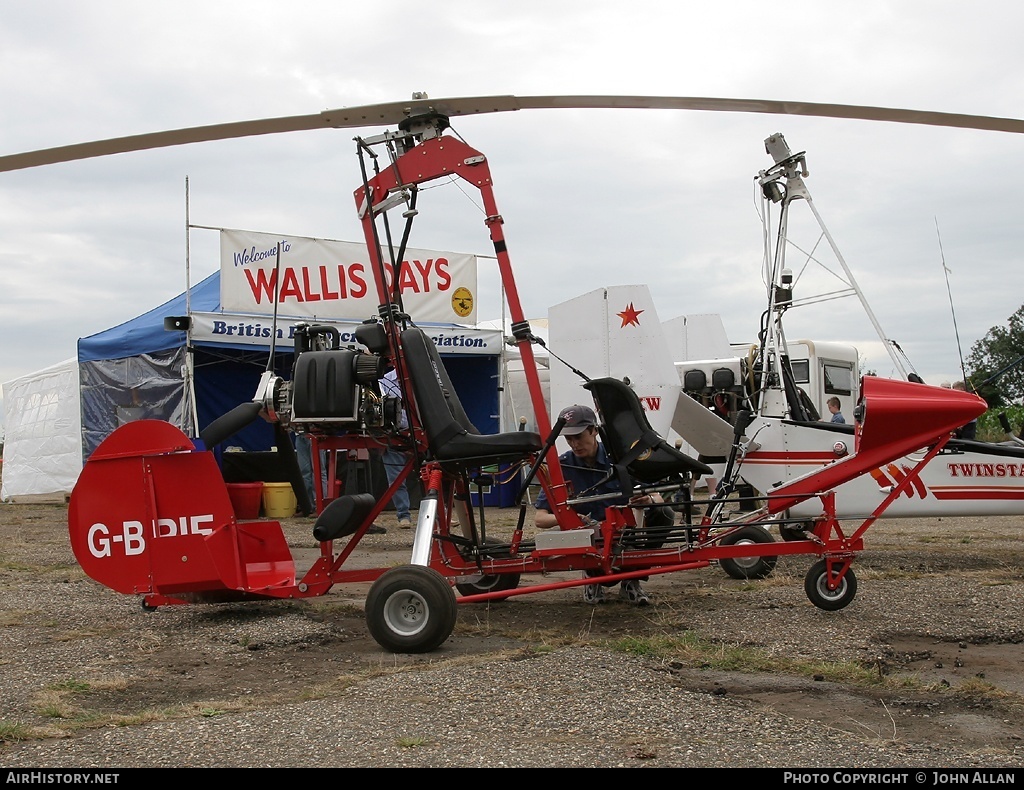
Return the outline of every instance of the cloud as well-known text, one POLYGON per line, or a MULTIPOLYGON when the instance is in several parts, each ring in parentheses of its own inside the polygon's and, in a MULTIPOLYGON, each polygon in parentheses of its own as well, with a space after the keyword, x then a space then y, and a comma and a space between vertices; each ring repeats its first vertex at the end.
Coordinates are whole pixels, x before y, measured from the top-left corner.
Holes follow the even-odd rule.
MULTIPOLYGON (((863 3, 846 8, 817 2, 708 4, 575 2, 482 7, 477 3, 390 3, 386 8, 322 2, 143 5, 123 1, 22 3, 0 0, 6 43, 0 52, 1 154, 108 137, 403 99, 418 90, 434 96, 604 94, 719 96, 859 104, 1015 116, 1024 77, 1018 40, 1024 9, 1006 1, 975 9, 951 2, 863 3)), ((926 381, 957 378, 959 360, 935 227, 938 220, 963 350, 1020 307, 1018 250, 1024 248, 1014 176, 1024 162, 1024 141, 1015 135, 881 123, 709 112, 547 110, 455 119, 453 129, 488 156, 526 312, 541 317, 549 306, 599 286, 638 282, 652 285, 660 317, 719 311, 737 342, 754 338, 763 306, 762 237, 754 178, 767 165, 763 138, 782 131, 794 150, 807 151, 813 199, 889 337, 897 339, 926 381)), ((6 339, 0 362, 0 382, 70 357, 78 338, 112 326, 167 300, 184 289, 186 262, 196 281, 216 267, 216 245, 208 231, 185 232, 185 179, 191 223, 352 240, 361 238, 351 195, 359 180, 352 130, 322 130, 127 154, 0 175, 0 331, 6 339)), ((412 244, 490 254, 479 206, 452 186, 425 192, 412 244)), ((882 373, 888 360, 863 313, 834 306, 793 331, 857 343, 882 373)))

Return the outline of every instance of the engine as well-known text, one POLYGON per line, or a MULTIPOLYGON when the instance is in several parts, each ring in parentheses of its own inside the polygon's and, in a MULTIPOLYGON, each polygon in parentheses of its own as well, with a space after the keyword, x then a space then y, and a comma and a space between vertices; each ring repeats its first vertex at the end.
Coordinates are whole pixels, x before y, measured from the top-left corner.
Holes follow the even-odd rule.
POLYGON ((270 419, 295 432, 328 435, 352 432, 393 432, 397 427, 402 406, 399 398, 382 396, 378 381, 388 369, 387 340, 382 324, 374 322, 360 325, 355 336, 368 350, 354 346, 340 347, 338 330, 332 326, 303 324, 295 326, 295 358, 291 381, 287 381, 269 371, 263 375, 254 400, 259 402, 270 419))

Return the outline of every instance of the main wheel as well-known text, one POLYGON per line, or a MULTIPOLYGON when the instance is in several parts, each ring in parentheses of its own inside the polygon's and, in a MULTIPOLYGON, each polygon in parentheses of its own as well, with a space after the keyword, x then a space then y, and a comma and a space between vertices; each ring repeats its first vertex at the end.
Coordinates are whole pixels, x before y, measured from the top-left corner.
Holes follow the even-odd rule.
MULTIPOLYGON (((828 611, 834 611, 844 608, 854 599, 857 589, 857 579, 852 567, 848 567, 836 590, 828 590, 828 572, 826 560, 822 559, 812 565, 805 578, 805 591, 809 599, 816 607, 828 611)), ((833 570, 833 576, 837 575, 833 570)))
POLYGON ((805 540, 806 538, 803 528, 786 525, 780 525, 779 530, 781 538, 785 541, 792 541, 805 540))
MULTIPOLYGON (((518 587, 520 580, 520 573, 503 573, 501 574, 480 574, 475 580, 456 583, 456 588, 461 595, 472 595, 490 592, 512 590, 518 587)), ((506 599, 493 599, 497 601, 506 599)))
MULTIPOLYGON (((771 575, 777 563, 777 556, 753 556, 743 557, 724 558, 720 560, 720 565, 727 575, 735 579, 763 579, 771 575)), ((749 526, 737 530, 721 540, 722 545, 775 543, 773 536, 764 529, 756 526, 749 526)))
MULTIPOLYGON (((516 589, 520 581, 520 574, 516 573, 503 574, 481 574, 471 577, 471 581, 457 582, 455 586, 461 595, 471 595, 483 593, 516 589)), ((497 550, 503 545, 493 539, 488 539, 483 542, 482 555, 486 557, 492 556, 487 549, 497 550)))
MULTIPOLYGON (((795 523, 788 521, 779 525, 779 529, 780 535, 784 541, 795 541, 808 539, 806 533, 813 533, 815 525, 813 521, 808 520, 803 522, 795 523)), ((788 520, 791 516, 787 510, 784 518, 788 520)))
POLYGON ((397 653, 423 653, 435 649, 451 635, 457 618, 457 606, 454 592, 446 579, 435 570, 421 566, 409 565, 391 569, 378 578, 370 588, 365 607, 368 628, 372 636, 382 647, 397 653))

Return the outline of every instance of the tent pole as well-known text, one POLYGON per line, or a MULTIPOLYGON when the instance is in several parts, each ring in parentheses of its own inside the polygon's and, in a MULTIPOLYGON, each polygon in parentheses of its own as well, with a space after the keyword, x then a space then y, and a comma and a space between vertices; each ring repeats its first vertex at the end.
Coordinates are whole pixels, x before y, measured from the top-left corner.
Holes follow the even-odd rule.
POLYGON ((190 413, 191 421, 191 437, 198 437, 199 433, 197 407, 194 382, 194 365, 192 341, 192 320, 190 294, 190 232, 191 226, 190 217, 189 179, 186 175, 185 182, 185 265, 186 287, 185 291, 186 337, 184 373, 185 401, 190 413))

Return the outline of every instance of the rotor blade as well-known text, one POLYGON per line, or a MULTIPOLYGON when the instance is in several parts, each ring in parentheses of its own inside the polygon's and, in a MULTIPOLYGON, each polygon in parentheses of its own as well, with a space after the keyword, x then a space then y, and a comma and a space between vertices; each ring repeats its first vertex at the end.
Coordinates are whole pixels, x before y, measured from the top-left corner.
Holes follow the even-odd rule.
POLYGON ((434 112, 450 117, 534 109, 656 109, 699 111, 754 113, 881 121, 1017 133, 1024 133, 1024 120, 1009 118, 866 106, 770 100, 686 97, 580 95, 517 97, 513 96, 459 97, 433 100, 419 99, 329 110, 316 114, 270 118, 179 129, 63 146, 0 157, 0 172, 4 172, 121 153, 202 142, 324 128, 356 128, 396 124, 411 116, 434 112))
POLYGON ((99 157, 120 153, 251 136, 307 130, 323 126, 320 115, 306 115, 229 123, 164 131, 76 144, 0 157, 0 172, 17 170, 58 163, 99 157))
POLYGON ((211 449, 250 424, 258 417, 263 404, 251 401, 239 405, 212 421, 200 434, 200 438, 206 449, 211 449))
POLYGON ((879 121, 1018 133, 1024 133, 1024 120, 1009 118, 867 106, 769 100, 685 97, 607 96, 538 96, 519 98, 519 109, 556 108, 560 109, 581 108, 668 109, 698 111, 752 113, 879 121))
POLYGON ((275 443, 296 497, 298 511, 305 515, 314 514, 315 510, 315 503, 310 502, 305 483, 294 446, 289 433, 280 423, 274 423, 275 443))
POLYGON ((204 142, 324 128, 353 128, 394 125, 410 116, 433 112, 455 115, 512 111, 518 109, 516 97, 493 97, 489 98, 455 99, 432 102, 428 100, 414 100, 323 111, 317 114, 269 118, 171 130, 62 146, 0 157, 0 172, 10 171, 129 152, 204 142))

